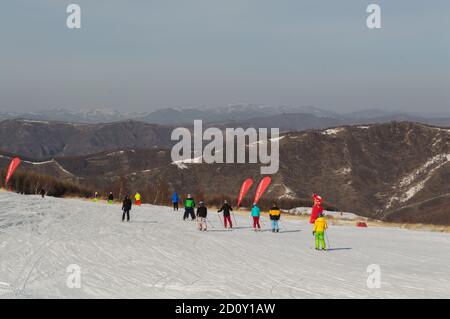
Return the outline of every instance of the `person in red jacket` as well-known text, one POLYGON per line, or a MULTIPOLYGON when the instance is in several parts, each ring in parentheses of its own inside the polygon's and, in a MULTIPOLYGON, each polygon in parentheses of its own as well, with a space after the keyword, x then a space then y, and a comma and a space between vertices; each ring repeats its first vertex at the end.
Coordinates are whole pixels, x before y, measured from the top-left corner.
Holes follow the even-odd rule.
POLYGON ((312 194, 313 201, 314 203, 312 209, 310 220, 310 224, 314 224, 315 220, 318 218, 321 213, 323 213, 323 209, 322 204, 323 200, 321 196, 314 194, 312 194))

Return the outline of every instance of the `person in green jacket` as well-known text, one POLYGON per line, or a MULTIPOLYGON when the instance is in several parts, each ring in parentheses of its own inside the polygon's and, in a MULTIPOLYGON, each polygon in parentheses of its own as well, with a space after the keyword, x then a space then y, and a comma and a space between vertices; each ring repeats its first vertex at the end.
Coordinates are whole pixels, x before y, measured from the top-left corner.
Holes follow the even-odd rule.
POLYGON ((191 195, 192 194, 188 194, 187 199, 186 199, 184 204, 185 210, 183 218, 183 220, 186 220, 190 215, 193 222, 195 219, 195 214, 194 209, 196 205, 195 206, 195 202, 191 195))

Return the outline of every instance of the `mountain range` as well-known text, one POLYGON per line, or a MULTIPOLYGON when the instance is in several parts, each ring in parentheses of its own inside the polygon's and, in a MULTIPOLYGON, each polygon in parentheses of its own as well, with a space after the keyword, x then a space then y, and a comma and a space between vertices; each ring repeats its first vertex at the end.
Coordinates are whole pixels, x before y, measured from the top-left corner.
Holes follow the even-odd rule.
POLYGON ((324 128, 332 126, 380 123, 394 121, 403 121, 418 122, 432 125, 445 126, 450 125, 450 114, 439 116, 422 115, 399 112, 371 109, 347 113, 339 113, 310 106, 280 106, 276 107, 247 104, 237 104, 222 107, 172 108, 168 108, 147 112, 121 112, 105 108, 80 110, 76 110, 60 108, 44 110, 35 112, 0 112, 0 120, 13 119, 22 119, 42 121, 56 121, 68 123, 79 123, 92 124, 107 123, 131 120, 152 124, 176 126, 185 125, 192 125, 194 120, 200 119, 212 126, 236 125, 254 127, 264 126, 279 127, 282 131, 301 130, 316 128, 324 128))
MULTIPOLYGON (((340 210, 378 219, 450 225, 450 129, 411 122, 392 122, 377 124, 340 126, 333 128, 284 132, 280 140, 280 171, 272 176, 273 182, 268 191, 268 197, 280 199, 308 199, 312 192, 321 194, 329 204, 340 210)), ((201 196, 234 198, 242 180, 248 176, 260 180, 260 166, 256 164, 213 164, 173 163, 170 154, 171 148, 170 133, 172 127, 131 121, 102 124, 80 124, 23 120, 7 120, 0 123, 0 165, 5 168, 13 154, 20 154, 25 161, 20 169, 27 169, 96 187, 100 190, 156 192, 177 190, 180 194, 193 193, 201 196)))

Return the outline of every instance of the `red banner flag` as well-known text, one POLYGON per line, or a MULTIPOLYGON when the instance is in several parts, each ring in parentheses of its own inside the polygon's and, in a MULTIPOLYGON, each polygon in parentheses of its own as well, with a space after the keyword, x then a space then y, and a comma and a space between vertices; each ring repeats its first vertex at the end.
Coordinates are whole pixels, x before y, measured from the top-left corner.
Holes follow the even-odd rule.
POLYGON ((268 186, 269 186, 271 182, 271 178, 268 176, 267 176, 262 179, 257 188, 254 200, 254 203, 258 203, 258 202, 263 194, 266 190, 268 186))
POLYGON ((239 195, 238 198, 238 202, 237 204, 238 208, 239 208, 242 201, 245 196, 251 187, 253 183, 253 181, 250 177, 243 182, 243 183, 240 189, 239 195))
POLYGON ((8 183, 10 179, 21 162, 20 158, 17 158, 17 157, 13 159, 9 165, 6 176, 5 181, 5 188, 8 183))

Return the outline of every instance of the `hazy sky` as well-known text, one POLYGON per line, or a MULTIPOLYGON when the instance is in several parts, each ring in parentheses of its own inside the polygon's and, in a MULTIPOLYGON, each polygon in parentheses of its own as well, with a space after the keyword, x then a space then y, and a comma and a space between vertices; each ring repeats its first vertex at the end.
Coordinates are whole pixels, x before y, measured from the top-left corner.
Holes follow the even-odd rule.
POLYGON ((127 0, 14 0, 0 2, 0 109, 34 110, 53 107, 83 108, 106 107, 122 110, 147 110, 166 107, 219 106, 237 103, 314 106, 340 111, 375 108, 415 111, 447 112, 450 108, 450 0, 397 0, 393 1, 335 0, 324 1, 316 0, 127 0), (366 26, 366 6, 375 2, 382 7, 382 30, 369 30, 366 26), (71 3, 80 4, 82 12, 82 27, 79 31, 66 28, 66 6, 71 3))

